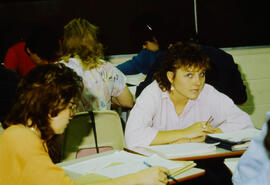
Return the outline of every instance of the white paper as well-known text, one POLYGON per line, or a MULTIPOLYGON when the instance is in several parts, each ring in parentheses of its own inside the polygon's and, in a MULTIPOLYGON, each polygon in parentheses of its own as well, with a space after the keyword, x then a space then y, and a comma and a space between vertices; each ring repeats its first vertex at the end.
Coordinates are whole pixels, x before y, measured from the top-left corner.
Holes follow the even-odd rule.
POLYGON ((127 78, 126 83, 132 85, 138 86, 140 83, 140 82, 144 81, 146 75, 142 74, 144 73, 138 73, 140 74, 130 75, 126 75, 127 78))
MULTIPOLYGON (((63 168, 70 171, 84 175, 86 174, 93 173, 105 176, 112 178, 116 178, 125 175, 138 172, 143 169, 147 169, 149 167, 144 164, 144 161, 153 166, 161 166, 165 167, 169 169, 182 168, 186 166, 188 162, 175 161, 171 161, 162 158, 156 155, 152 155, 151 157, 147 157, 129 153, 128 152, 120 151, 121 152, 116 152, 112 154, 91 159, 74 164, 68 166, 64 166, 63 168), (116 165, 111 166, 115 163, 116 165)), ((190 163, 194 164, 191 160, 190 163)))
POLYGON ((216 137, 216 138, 225 139, 231 141, 237 142, 242 141, 249 141, 254 138, 257 137, 259 137, 262 131, 254 128, 249 128, 247 129, 227 133, 215 134, 209 134, 209 136, 216 137))
POLYGON ((184 143, 182 144, 178 144, 162 145, 158 145, 154 146, 146 147, 146 149, 155 153, 156 153, 161 156, 168 159, 172 159, 177 158, 190 156, 207 153, 212 152, 216 150, 216 144, 196 143, 184 143))

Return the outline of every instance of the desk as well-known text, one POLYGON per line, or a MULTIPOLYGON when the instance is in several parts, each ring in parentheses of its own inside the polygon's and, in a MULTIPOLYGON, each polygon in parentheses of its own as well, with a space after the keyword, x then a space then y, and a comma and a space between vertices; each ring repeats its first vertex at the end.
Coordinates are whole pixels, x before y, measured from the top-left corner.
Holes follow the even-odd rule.
MULTIPOLYGON (((80 174, 69 171, 66 170, 67 175, 71 177, 75 182, 79 183, 83 183, 97 181, 101 181, 106 179, 106 176, 105 178, 101 176, 95 176, 92 174, 87 175, 83 176, 80 174)), ((190 169, 180 174, 175 177, 178 181, 179 182, 181 182, 199 177, 205 174, 205 170, 193 167, 193 168, 190 169)), ((62 163, 58 163, 57 166, 63 167, 78 163, 84 161, 95 158, 100 156, 104 156, 110 154, 111 154, 117 150, 112 150, 110 151, 98 154, 85 157, 73 160, 67 161, 62 163)), ((172 184, 175 182, 171 181, 170 180, 170 184, 172 184)))
MULTIPOLYGON (((216 151, 211 152, 207 153, 200 154, 177 158, 171 160, 198 160, 205 159, 230 157, 235 157, 240 156, 246 151, 232 151, 217 147, 216 151)), ((148 151, 143 149, 144 148, 136 148, 132 149, 124 148, 125 151, 137 154, 139 154, 143 155, 148 156, 152 155, 152 153, 148 151)))
MULTIPOLYGON (((197 165, 196 167, 200 168, 205 170, 205 174, 202 178, 198 179, 201 184, 219 184, 219 182, 223 182, 220 184, 225 184, 230 185, 231 181, 232 173, 224 163, 224 158, 227 157, 241 156, 244 152, 245 151, 232 151, 216 147, 218 148, 214 151, 206 153, 194 155, 191 155, 187 157, 176 158, 171 160, 190 160, 194 161, 197 165), (203 183, 201 182, 200 181, 203 181, 203 183)), ((134 152, 146 155, 147 156, 153 154, 146 150, 143 150, 143 148, 140 148, 141 150, 136 149, 135 150, 125 149, 125 150, 130 152, 134 152)))
POLYGON ((172 160, 198 160, 205 159, 218 158, 231 157, 235 157, 240 156, 246 151, 232 151, 217 147, 217 150, 214 152, 209 153, 205 154, 196 155, 196 156, 183 157, 175 159, 172 160))

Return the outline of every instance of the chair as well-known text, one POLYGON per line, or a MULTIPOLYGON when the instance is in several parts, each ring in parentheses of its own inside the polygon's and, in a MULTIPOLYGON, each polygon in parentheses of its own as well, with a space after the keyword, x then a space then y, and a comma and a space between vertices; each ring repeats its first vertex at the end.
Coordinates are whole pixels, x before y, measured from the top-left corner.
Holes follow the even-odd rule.
MULTIPOLYGON (((90 116, 88 112, 78 112, 75 116, 70 122, 68 126, 65 131, 64 136, 62 156, 62 161, 65 161, 85 156, 97 153, 96 152, 95 143, 93 129, 90 116)), ((108 110, 106 111, 94 111, 94 115, 97 135, 97 141, 99 148, 100 152, 114 149, 121 150, 125 147, 123 131, 120 118, 118 114, 114 111, 108 110)))

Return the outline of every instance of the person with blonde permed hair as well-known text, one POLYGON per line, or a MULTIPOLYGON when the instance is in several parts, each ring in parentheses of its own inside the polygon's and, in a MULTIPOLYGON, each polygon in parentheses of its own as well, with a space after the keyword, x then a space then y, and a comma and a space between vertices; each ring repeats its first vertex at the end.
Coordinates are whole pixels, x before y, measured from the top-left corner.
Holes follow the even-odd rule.
POLYGON ((77 74, 83 78, 83 82, 85 87, 82 94, 82 98, 80 102, 78 102, 78 111, 95 110, 110 110, 112 102, 120 106, 129 108, 133 107, 133 99, 131 94, 125 83, 126 79, 125 75, 110 63, 103 60, 103 49, 102 44, 98 41, 97 36, 98 28, 85 19, 78 18, 70 21, 64 28, 63 42, 61 48, 62 63, 76 71, 77 74))

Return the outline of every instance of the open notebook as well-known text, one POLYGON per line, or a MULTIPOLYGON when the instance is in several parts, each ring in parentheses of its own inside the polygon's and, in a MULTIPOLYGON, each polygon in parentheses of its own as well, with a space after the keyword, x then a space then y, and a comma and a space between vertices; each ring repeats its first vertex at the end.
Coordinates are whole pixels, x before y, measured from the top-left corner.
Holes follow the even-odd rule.
POLYGON ((143 163, 146 162, 154 166, 162 166, 168 168, 170 172, 170 175, 175 176, 197 165, 192 161, 171 161, 160 157, 156 155, 152 155, 151 157, 147 157, 130 153, 123 151, 117 151, 113 153, 105 156, 102 156, 83 161, 77 162, 77 163, 65 166, 61 166, 66 170, 80 175, 82 176, 74 180, 80 184, 87 179, 88 183, 91 177, 91 181, 104 180, 110 178, 115 178, 137 172, 144 169, 149 168, 143 163))
POLYGON ((169 159, 174 159, 184 157, 188 157, 210 153, 216 150, 216 144, 196 143, 184 143, 182 144, 176 144, 162 145, 158 145, 146 147, 139 147, 129 148, 132 150, 147 156, 152 156, 150 155, 156 154, 164 158, 169 159))

